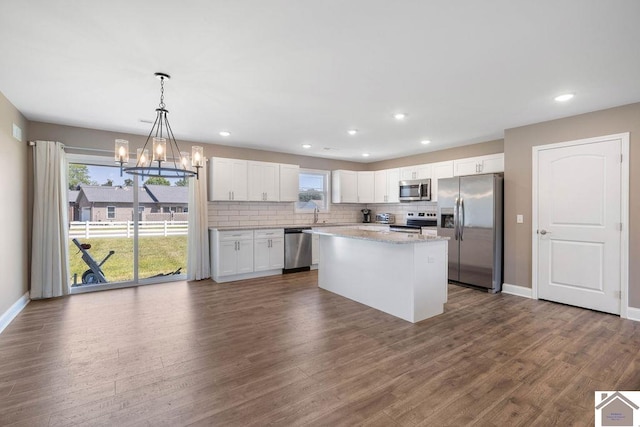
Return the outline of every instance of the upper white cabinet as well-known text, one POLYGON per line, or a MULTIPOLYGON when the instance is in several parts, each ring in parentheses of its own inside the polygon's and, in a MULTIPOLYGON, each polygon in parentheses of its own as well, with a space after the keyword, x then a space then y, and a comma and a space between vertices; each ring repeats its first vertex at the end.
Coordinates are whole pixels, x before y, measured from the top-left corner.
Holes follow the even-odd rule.
POLYGON ((357 171, 357 201, 360 203, 374 203, 374 172, 370 171, 357 171))
POLYGON ((334 170, 332 173, 332 203, 358 203, 358 177, 356 171, 340 170, 334 170))
POLYGON ((209 163, 208 201, 297 201, 299 184, 299 166, 295 165, 212 157, 209 163))
POLYGON ((454 174, 455 176, 502 172, 504 171, 504 153, 495 154, 462 159, 454 160, 454 174))
POLYGON ((280 201, 295 202, 299 200, 299 165, 283 164, 279 164, 280 172, 280 201))
POLYGON ((418 165, 400 168, 400 180, 405 180, 426 179, 431 178, 432 171, 431 164, 421 164, 423 165, 418 165))
POLYGON ((392 169, 377 171, 374 174, 374 203, 394 203, 399 202, 399 192, 400 170, 396 168, 397 169, 392 169))
POLYGON ((280 201, 280 165, 276 163, 248 161, 248 201, 280 201))
POLYGON ((432 168, 431 187, 431 201, 435 202, 437 201, 438 185, 438 179, 443 178, 449 178, 454 176, 454 161, 445 161, 431 164, 432 168))
POLYGON ((244 201, 248 200, 247 160, 243 160, 212 157, 209 163, 209 187, 208 185, 209 200, 214 201, 244 201))

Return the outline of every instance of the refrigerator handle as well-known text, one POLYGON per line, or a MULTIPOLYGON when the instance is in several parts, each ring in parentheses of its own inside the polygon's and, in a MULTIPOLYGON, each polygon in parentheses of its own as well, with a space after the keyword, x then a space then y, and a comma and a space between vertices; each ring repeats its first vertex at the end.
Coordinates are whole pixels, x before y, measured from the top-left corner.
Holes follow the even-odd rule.
POLYGON ((454 204, 454 213, 453 211, 454 217, 454 234, 455 240, 458 240, 459 231, 458 226, 459 228, 459 200, 456 196, 454 204))
POLYGON ((465 218, 464 199, 460 197, 460 205, 459 222, 459 230, 460 241, 464 240, 463 239, 463 235, 465 218))

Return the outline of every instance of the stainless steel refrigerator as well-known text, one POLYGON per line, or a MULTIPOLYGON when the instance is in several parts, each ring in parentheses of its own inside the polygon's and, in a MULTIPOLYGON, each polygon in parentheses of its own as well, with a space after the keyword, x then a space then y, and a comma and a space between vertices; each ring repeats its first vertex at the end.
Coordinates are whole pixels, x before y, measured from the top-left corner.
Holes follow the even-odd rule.
POLYGON ((501 291, 502 282, 503 236, 503 174, 485 174, 438 179, 438 235, 450 237, 448 247, 449 281, 485 288, 492 293, 501 291))

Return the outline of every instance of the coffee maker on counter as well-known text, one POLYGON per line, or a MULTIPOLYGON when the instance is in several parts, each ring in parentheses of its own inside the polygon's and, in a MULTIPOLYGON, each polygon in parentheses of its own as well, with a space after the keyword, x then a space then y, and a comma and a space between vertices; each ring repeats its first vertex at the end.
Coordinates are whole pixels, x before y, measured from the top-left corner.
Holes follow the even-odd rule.
POLYGON ((361 211, 363 215, 363 223, 370 223, 371 221, 371 210, 369 209, 362 209, 361 211))

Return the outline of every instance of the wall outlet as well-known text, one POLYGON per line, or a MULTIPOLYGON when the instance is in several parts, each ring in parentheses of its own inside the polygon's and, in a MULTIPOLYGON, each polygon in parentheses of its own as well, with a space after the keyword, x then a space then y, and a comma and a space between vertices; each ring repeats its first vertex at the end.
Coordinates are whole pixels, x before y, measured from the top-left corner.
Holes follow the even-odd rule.
POLYGON ((524 222, 523 217, 523 215, 519 214, 518 214, 516 218, 516 222, 520 224, 522 224, 524 222))
POLYGON ((22 129, 14 123, 13 124, 13 129, 12 134, 14 138, 21 142, 22 142, 22 129))

